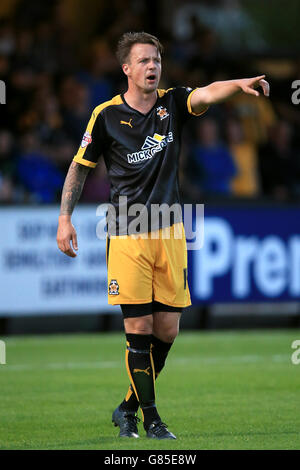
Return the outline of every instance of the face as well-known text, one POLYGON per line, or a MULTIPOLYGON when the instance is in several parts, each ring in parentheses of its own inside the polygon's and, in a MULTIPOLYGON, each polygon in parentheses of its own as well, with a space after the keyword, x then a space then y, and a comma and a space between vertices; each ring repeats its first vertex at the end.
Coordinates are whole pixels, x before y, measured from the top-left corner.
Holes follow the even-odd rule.
POLYGON ((161 71, 161 58, 160 54, 155 46, 150 44, 133 44, 128 60, 128 63, 122 66, 124 73, 127 75, 129 83, 140 89, 145 93, 150 93, 156 90, 160 81, 161 71))

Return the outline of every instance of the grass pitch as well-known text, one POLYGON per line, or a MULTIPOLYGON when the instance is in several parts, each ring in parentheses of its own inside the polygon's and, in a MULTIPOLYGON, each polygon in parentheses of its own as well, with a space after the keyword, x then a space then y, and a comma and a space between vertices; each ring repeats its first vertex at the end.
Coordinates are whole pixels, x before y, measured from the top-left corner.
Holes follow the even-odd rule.
POLYGON ((123 334, 93 334, 17 337, 0 338, 6 341, 6 365, 0 365, 0 449, 103 449, 107 450, 156 449, 174 450, 179 449, 300 449, 300 408, 299 403, 300 365, 292 365, 291 358, 293 341, 300 338, 300 330, 243 332, 181 332, 167 360, 167 364, 157 381, 157 404, 160 415, 177 437, 177 441, 155 441, 147 439, 140 422, 140 439, 118 439, 118 428, 112 427, 111 413, 123 398, 127 390, 128 382, 124 361, 125 340, 123 334))

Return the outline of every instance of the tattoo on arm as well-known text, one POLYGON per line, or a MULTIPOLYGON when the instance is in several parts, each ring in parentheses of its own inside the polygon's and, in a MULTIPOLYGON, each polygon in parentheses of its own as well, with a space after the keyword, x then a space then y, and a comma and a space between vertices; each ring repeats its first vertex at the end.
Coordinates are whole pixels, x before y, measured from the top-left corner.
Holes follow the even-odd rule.
POLYGON ((85 181, 90 168, 72 161, 67 174, 64 184, 62 193, 60 215, 71 215, 74 209, 74 208, 80 197, 85 181))

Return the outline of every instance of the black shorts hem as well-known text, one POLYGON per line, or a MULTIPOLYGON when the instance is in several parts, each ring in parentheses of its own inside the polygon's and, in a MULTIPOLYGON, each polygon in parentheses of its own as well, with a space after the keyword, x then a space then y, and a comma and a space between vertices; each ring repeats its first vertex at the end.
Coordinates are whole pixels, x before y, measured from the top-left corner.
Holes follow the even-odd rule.
POLYGON ((120 305, 124 318, 131 318, 143 316, 152 314, 159 311, 164 312, 182 312, 183 308, 181 307, 175 307, 160 303, 161 302, 153 301, 146 304, 122 304, 120 305))

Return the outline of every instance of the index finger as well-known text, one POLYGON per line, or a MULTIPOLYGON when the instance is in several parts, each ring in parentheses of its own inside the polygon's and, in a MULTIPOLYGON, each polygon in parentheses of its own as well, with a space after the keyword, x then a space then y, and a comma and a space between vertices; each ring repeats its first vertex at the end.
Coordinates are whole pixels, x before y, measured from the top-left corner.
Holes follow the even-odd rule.
POLYGON ((262 76, 258 76, 253 79, 256 81, 258 81, 265 78, 267 76, 265 75, 260 75, 262 76))
POLYGON ((260 75, 262 76, 259 76, 249 79, 249 84, 250 82, 251 86, 258 87, 259 83, 259 81, 265 78, 265 75, 260 75))

